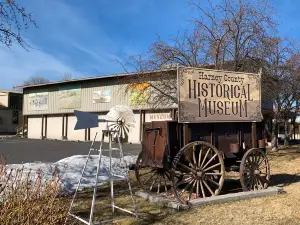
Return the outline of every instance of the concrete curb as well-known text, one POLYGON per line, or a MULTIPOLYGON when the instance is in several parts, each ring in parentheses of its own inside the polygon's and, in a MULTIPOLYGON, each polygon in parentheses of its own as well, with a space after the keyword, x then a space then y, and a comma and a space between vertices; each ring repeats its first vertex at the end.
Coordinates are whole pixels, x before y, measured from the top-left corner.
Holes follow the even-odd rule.
POLYGON ((173 201, 161 196, 152 195, 144 192, 139 192, 141 191, 136 192, 135 195, 149 201, 150 202, 165 207, 176 209, 180 211, 189 209, 190 208, 195 208, 208 205, 228 203, 228 202, 244 200, 252 198, 272 196, 273 195, 279 194, 284 192, 282 187, 278 187, 274 186, 276 187, 270 187, 266 189, 262 190, 245 192, 233 193, 222 195, 221 195, 210 197, 203 199, 202 198, 196 199, 190 201, 189 205, 185 205, 178 203, 180 202, 173 201))
POLYGON ((154 203, 160 206, 165 207, 176 209, 180 211, 189 209, 189 206, 187 205, 183 205, 175 201, 172 201, 164 197, 160 196, 158 196, 150 194, 144 192, 138 191, 139 192, 135 192, 135 195, 149 201, 149 202, 154 203))
POLYGON ((17 136, 15 135, 0 135, 0 139, 7 139, 12 138, 17 136))
POLYGON ((203 199, 195 199, 190 201, 190 207, 192 208, 209 205, 216 204, 221 204, 234 201, 246 200, 247 199, 261 197, 265 197, 274 195, 279 194, 283 192, 283 188, 281 187, 271 187, 262 190, 245 192, 233 193, 224 195, 220 195, 203 199))

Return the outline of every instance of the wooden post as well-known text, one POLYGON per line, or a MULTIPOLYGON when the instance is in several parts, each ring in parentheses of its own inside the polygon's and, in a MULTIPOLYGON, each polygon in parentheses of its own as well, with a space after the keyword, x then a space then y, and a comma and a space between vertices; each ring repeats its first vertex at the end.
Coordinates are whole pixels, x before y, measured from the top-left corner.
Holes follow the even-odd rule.
POLYGON ((65 139, 67 139, 68 131, 68 114, 66 114, 66 124, 65 135, 65 139))
POLYGON ((175 109, 172 109, 171 114, 172 120, 175 120, 176 118, 176 113, 175 109))
POLYGON ((145 121, 145 116, 146 112, 147 111, 143 110, 142 118, 143 120, 143 124, 145 121))
POLYGON ((144 122, 145 124, 145 112, 146 114, 145 110, 142 110, 141 113, 141 121, 142 121, 141 125, 140 129, 141 127, 140 134, 141 136, 140 141, 143 142, 143 136, 144 138, 143 134, 144 130, 143 127, 144 122))
POLYGON ((252 148, 257 148, 257 141, 256 126, 256 122, 252 122, 252 148))
POLYGON ((47 116, 46 114, 44 118, 45 122, 45 127, 44 138, 47 138, 47 116))
POLYGON ((188 124, 183 124, 183 144, 186 145, 189 143, 189 129, 188 124))
POLYGON ((62 114, 62 141, 64 138, 64 128, 65 120, 65 116, 66 115, 62 114))
POLYGON ((140 126, 139 139, 141 143, 142 141, 142 132, 143 128, 141 127, 143 127, 143 123, 142 110, 140 110, 140 126))
POLYGON ((41 139, 43 139, 44 125, 44 116, 43 114, 41 119, 42 119, 41 133, 41 139))
POLYGON ((25 133, 25 121, 26 117, 25 119, 26 116, 23 115, 22 118, 23 116, 22 125, 22 135, 23 139, 25 136, 24 131, 25 133))

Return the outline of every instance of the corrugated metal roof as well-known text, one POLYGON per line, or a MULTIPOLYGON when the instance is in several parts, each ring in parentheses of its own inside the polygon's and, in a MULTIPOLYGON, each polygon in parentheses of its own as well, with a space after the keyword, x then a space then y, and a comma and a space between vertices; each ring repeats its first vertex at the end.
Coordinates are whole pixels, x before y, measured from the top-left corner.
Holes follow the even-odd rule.
POLYGON ((82 81, 93 80, 101 79, 110 78, 122 77, 130 75, 133 76, 133 75, 144 74, 154 73, 161 72, 174 71, 177 69, 175 68, 169 68, 171 69, 154 70, 139 72, 135 72, 119 74, 115 74, 99 76, 82 78, 69 80, 68 81, 64 81, 52 82, 41 84, 28 85, 22 86, 15 86, 15 88, 26 88, 42 86, 54 85, 56 84, 71 83, 78 82, 82 81))

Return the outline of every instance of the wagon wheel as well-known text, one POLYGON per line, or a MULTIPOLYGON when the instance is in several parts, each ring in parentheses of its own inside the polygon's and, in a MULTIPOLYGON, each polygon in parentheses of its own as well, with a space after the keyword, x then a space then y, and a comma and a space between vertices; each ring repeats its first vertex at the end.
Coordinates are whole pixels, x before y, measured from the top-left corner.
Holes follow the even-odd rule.
POLYGON ((166 192, 170 189, 171 185, 170 178, 170 172, 167 170, 163 168, 154 167, 146 166, 142 166, 142 151, 138 156, 136 163, 135 170, 136 179, 143 189, 148 192, 154 192, 154 191, 158 194, 162 192, 166 192))
POLYGON ((201 141, 195 141, 197 142, 192 142, 183 147, 177 154, 174 159, 173 164, 171 171, 171 177, 174 191, 177 198, 182 204, 187 204, 189 200, 197 198, 204 198, 212 196, 219 194, 222 188, 224 180, 225 172, 224 162, 222 157, 219 151, 212 145, 208 143, 201 141), (177 179, 179 175, 181 175, 181 179, 177 179))
POLYGON ((257 190, 262 189, 266 189, 268 186, 270 182, 270 168, 268 159, 266 155, 261 149, 254 148, 249 150, 248 150, 243 157, 241 162, 240 169, 240 179, 241 185, 244 191, 257 190))

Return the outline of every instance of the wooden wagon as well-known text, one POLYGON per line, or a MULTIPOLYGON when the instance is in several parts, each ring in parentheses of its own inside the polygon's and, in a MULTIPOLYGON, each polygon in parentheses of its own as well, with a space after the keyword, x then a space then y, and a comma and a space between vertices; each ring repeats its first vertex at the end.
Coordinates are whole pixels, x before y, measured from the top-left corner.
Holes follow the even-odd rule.
POLYGON ((193 68, 178 68, 178 119, 171 121, 155 121, 143 123, 143 139, 142 150, 137 159, 135 171, 137 179, 143 189, 157 193, 165 192, 174 195, 182 204, 188 204, 189 200, 197 198, 204 198, 217 195, 222 191, 226 171, 232 171, 239 172, 241 186, 244 191, 268 188, 270 177, 270 171, 268 159, 265 150, 264 131, 265 125, 261 111, 261 99, 260 74, 251 74, 193 68))

